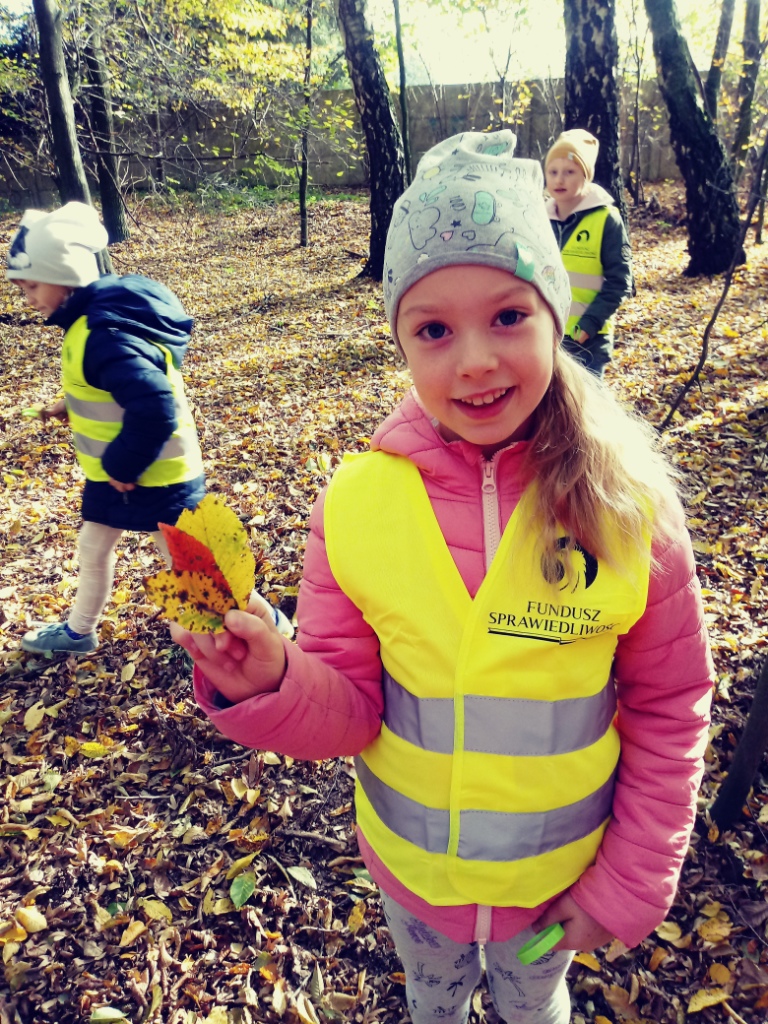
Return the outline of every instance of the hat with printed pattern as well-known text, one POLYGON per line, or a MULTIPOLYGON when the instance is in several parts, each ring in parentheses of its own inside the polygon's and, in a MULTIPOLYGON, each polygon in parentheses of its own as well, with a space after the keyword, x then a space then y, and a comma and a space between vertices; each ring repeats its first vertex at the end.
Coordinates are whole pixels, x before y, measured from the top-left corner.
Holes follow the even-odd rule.
POLYGON ((542 170, 537 161, 513 157, 517 137, 508 129, 490 133, 469 132, 456 135, 434 146, 421 158, 414 180, 395 204, 386 242, 383 279, 385 308, 396 345, 398 305, 405 292, 421 278, 443 267, 458 265, 482 265, 502 269, 533 285, 549 305, 561 338, 570 308, 570 283, 544 206, 542 170))

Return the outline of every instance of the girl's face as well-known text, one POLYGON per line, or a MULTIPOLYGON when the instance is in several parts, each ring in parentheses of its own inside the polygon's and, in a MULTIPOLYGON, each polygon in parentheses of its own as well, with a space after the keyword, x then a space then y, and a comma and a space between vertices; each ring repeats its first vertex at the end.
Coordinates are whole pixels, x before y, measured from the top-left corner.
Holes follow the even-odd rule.
POLYGON ((583 171, 577 162, 566 158, 555 158, 548 163, 546 169, 546 181, 547 189, 557 203, 577 203, 586 189, 586 178, 583 171))
POLYGON ((66 286, 19 279, 15 282, 21 289, 26 299, 27 303, 47 319, 58 309, 71 293, 72 289, 66 286))
POLYGON ((447 440, 463 439, 481 447, 487 457, 513 441, 528 438, 536 408, 546 392, 552 376, 555 341, 554 316, 536 288, 504 270, 484 266, 460 265, 441 268, 422 278, 405 293, 399 305, 396 328, 417 391, 428 412, 438 420, 441 435, 447 440))

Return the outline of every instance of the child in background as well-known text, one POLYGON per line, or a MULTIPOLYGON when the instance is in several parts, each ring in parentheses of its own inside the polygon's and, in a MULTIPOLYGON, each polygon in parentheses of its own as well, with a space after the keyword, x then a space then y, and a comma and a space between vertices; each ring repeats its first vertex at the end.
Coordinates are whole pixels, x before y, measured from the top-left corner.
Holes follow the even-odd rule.
POLYGON ((466 1021, 473 990, 481 978, 480 945, 484 944, 488 985, 497 1011, 508 1023, 568 1024, 570 1003, 565 976, 575 950, 592 950, 616 936, 632 947, 663 920, 672 901, 695 816, 713 674, 690 541, 667 466, 654 449, 653 435, 561 348, 570 299, 569 283, 544 210, 541 168, 533 161, 512 158, 515 136, 506 131, 457 135, 430 149, 394 210, 385 255, 384 297, 393 336, 411 371, 414 388, 374 434, 370 452, 348 456, 313 509, 298 605, 298 645, 280 639, 264 601, 227 614, 223 634, 202 636, 171 626, 172 635, 195 658, 195 698, 222 733, 242 744, 311 760, 356 753, 358 837, 361 853, 380 890, 388 924, 405 969, 408 1007, 413 1024, 466 1021), (526 967, 516 954, 533 933, 558 921, 565 934, 554 949, 526 967))
POLYGON ((613 350, 614 336, 611 318, 632 288, 631 251, 624 223, 609 193, 593 181, 599 143, 593 135, 583 129, 572 129, 561 134, 548 152, 545 161, 546 186, 551 198, 547 202, 547 210, 572 286, 572 300, 563 343, 565 349, 598 377, 602 377, 613 350))
POLYGON ((205 493, 202 459, 193 417, 187 402, 180 371, 193 323, 173 294, 161 284, 139 275, 100 277, 95 254, 107 245, 107 234, 92 206, 72 201, 54 212, 26 210, 7 257, 7 278, 19 285, 30 305, 44 316, 46 324, 63 328, 62 365, 63 398, 41 412, 44 421, 53 417, 70 421, 78 460, 86 477, 82 500, 82 525, 78 542, 79 584, 74 605, 66 622, 46 625, 25 634, 21 648, 31 652, 91 652, 98 647, 96 627, 111 592, 114 576, 114 549, 123 531, 150 531, 167 562, 168 550, 157 523, 175 523, 182 510, 195 507, 205 493))

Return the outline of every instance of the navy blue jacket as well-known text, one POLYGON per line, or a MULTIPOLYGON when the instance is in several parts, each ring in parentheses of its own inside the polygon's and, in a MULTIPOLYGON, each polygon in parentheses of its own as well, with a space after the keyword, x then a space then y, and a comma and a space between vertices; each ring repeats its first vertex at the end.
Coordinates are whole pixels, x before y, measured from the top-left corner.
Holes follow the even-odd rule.
MULTIPOLYGON (((153 341, 168 349, 176 368, 180 368, 189 343, 193 323, 174 294, 160 283, 139 275, 108 275, 76 291, 46 322, 67 330, 85 314, 89 331, 82 370, 89 385, 109 392, 125 412, 121 432, 106 450, 101 463, 111 478, 124 483, 134 483, 159 454, 177 426, 172 389, 165 371, 165 356, 153 341)), ((156 530, 159 522, 174 524, 183 509, 195 507, 205 494, 204 475, 191 481, 162 487, 136 487, 132 492, 120 493, 107 482, 86 481, 83 493, 82 519, 122 529, 149 531, 156 530)))

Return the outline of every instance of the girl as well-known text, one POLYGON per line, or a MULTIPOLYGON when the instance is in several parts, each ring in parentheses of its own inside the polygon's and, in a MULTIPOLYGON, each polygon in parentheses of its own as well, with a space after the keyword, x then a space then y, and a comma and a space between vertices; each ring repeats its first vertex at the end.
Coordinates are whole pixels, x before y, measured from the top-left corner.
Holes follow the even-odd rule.
POLYGON ((381 891, 388 924, 405 968, 408 1005, 413 1023, 464 1022, 481 971, 480 946, 484 944, 487 982, 499 1015, 509 1023, 567 1024, 571 1008, 564 976, 575 950, 592 950, 616 936, 631 947, 666 917, 692 826, 707 729, 712 670, 689 538, 668 471, 645 430, 560 348, 570 297, 567 277, 543 206, 541 169, 532 161, 513 159, 514 134, 506 131, 452 137, 429 151, 395 209, 386 247, 384 294, 393 336, 412 372, 414 389, 376 432, 369 452, 347 458, 313 511, 298 609, 298 646, 280 640, 265 603, 227 615, 225 633, 215 637, 171 630, 195 660, 196 699, 221 731, 239 743, 310 759, 357 753, 359 848, 381 891), (528 967, 516 955, 533 933, 557 922, 565 929, 557 946, 528 967))
POLYGON ((92 652, 98 645, 96 627, 111 592, 114 574, 114 549, 124 529, 151 532, 167 561, 168 551, 157 523, 175 523, 184 508, 194 508, 206 493, 202 461, 195 424, 187 401, 180 371, 193 323, 173 294, 161 284, 139 275, 100 277, 95 254, 107 245, 107 234, 92 206, 73 201, 52 212, 26 210, 7 257, 7 277, 21 288, 29 304, 46 318, 46 323, 65 330, 62 351, 62 380, 65 397, 43 410, 40 417, 69 420, 78 458, 86 478, 82 501, 82 525, 78 545, 80 579, 75 601, 67 620, 35 628, 22 637, 22 649, 31 652, 92 652))
POLYGON ((585 129, 571 129, 560 134, 548 152, 545 161, 546 186, 550 196, 547 202, 547 212, 571 281, 573 296, 563 344, 566 350, 598 377, 602 377, 614 347, 613 315, 632 290, 631 249, 625 226, 610 194, 593 180, 599 145, 598 140, 585 129))

